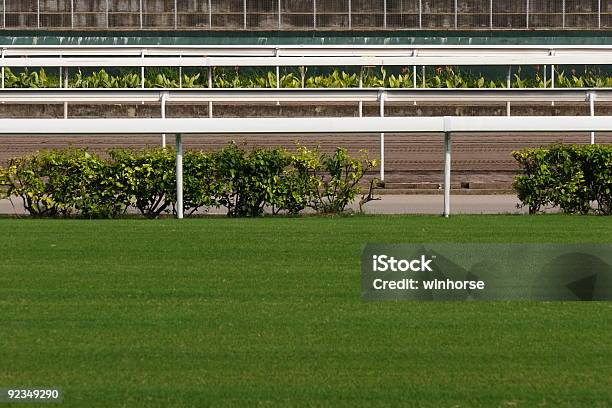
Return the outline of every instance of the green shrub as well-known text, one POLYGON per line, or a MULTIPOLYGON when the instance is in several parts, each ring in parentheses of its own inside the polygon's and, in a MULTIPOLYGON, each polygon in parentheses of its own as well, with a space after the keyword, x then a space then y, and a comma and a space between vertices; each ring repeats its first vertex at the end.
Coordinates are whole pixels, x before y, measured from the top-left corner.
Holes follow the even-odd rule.
POLYGON ((130 199, 133 206, 139 210, 142 215, 151 218, 155 218, 174 209, 176 201, 176 178, 175 155, 172 149, 155 148, 146 150, 136 151, 125 149, 112 149, 108 152, 111 159, 112 173, 117 183, 122 189, 121 195, 130 199))
POLYGON ((540 211, 542 207, 550 205, 560 207, 564 212, 584 214, 591 212, 608 215, 612 214, 612 146, 592 145, 566 145, 558 144, 543 148, 529 149, 513 152, 514 157, 522 167, 523 174, 517 177, 513 185, 523 205, 529 207, 529 212, 534 213, 540 211))
POLYGON ((44 151, 33 155, 10 160, 8 167, 4 169, 2 179, 7 188, 6 196, 17 196, 21 198, 24 206, 29 213, 36 216, 67 216, 77 214, 86 217, 110 217, 115 216, 125 210, 126 203, 118 199, 111 188, 113 179, 106 162, 96 155, 90 153, 86 150, 70 148, 63 150, 44 151))
POLYGON ((276 205, 279 192, 279 182, 285 168, 289 163, 289 158, 285 151, 279 148, 270 150, 258 149, 247 152, 233 143, 217 153, 216 180, 221 183, 220 203, 228 208, 228 216, 257 216, 263 214, 265 204, 276 205))
POLYGON ((217 178, 217 158, 215 154, 210 154, 199 151, 190 150, 184 153, 183 163, 184 173, 183 179, 184 211, 187 217, 202 208, 221 207, 222 183, 217 178))
MULTIPOLYGON (((223 206, 227 207, 229 216, 260 216, 267 207, 273 213, 298 214, 306 208, 312 208, 319 212, 342 212, 350 202, 354 200, 360 189, 358 184, 367 170, 376 164, 365 156, 352 159, 344 149, 338 149, 332 154, 320 154, 318 149, 310 150, 299 146, 294 154, 282 148, 245 150, 233 143, 215 153, 188 151, 184 154, 183 169, 184 213, 190 215, 199 210, 223 206)), ((103 159, 82 149, 44 151, 28 156, 11 160, 7 168, 0 168, 0 190, 4 196, 19 196, 29 214, 37 216, 77 216, 93 218, 114 217, 124 214, 131 205, 144 216, 154 219, 165 213, 176 212, 176 183, 175 154, 172 149, 155 148, 138 151, 123 149, 108 150, 109 159, 103 159)))

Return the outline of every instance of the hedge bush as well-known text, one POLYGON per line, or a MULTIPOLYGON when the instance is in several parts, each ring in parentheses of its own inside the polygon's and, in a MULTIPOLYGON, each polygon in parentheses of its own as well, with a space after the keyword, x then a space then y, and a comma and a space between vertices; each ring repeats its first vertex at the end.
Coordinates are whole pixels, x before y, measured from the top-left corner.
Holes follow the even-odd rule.
MULTIPOLYGON (((359 183, 367 171, 376 165, 375 161, 369 160, 365 152, 358 157, 351 157, 345 149, 338 148, 332 155, 298 146, 294 153, 281 148, 246 150, 232 143, 219 151, 211 153, 189 150, 184 153, 184 210, 187 217, 197 211, 226 206, 229 216, 261 216, 268 207, 272 214, 298 214, 308 207, 320 213, 342 213, 360 192, 359 183)), ((175 213, 176 195, 175 152, 171 149, 154 148, 137 151, 125 149, 110 149, 105 159, 84 149, 70 148, 62 150, 42 151, 31 155, 10 160, 7 167, 0 168, 0 183, 5 189, 5 197, 20 197, 26 210, 33 216, 48 217, 63 217, 112 218, 126 214, 130 207, 137 209, 145 217, 156 218, 163 214, 175 213)))
POLYGON ((605 215, 612 215, 612 146, 598 145, 571 145, 556 144, 547 147, 521 150, 513 152, 514 157, 522 167, 522 174, 516 178, 513 185, 523 206, 527 206, 530 213, 536 213, 546 206, 559 206, 564 213, 579 214, 595 213, 605 215))

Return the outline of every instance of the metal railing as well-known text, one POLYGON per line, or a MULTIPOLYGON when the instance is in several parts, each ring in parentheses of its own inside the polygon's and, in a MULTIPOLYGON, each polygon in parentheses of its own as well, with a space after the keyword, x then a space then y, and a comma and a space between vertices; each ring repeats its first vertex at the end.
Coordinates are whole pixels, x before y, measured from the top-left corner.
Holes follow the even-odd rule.
POLYGON ((113 0, 2 0, 2 29, 111 29, 238 30, 420 30, 516 30, 539 29, 585 29, 602 30, 612 28, 612 5, 609 0, 445 0, 441 1, 425 0, 205 0, 198 1, 168 0, 135 0, 128 2, 113 0))
POLYGON ((378 132, 395 133, 431 133, 444 135, 444 172, 443 183, 444 197, 442 214, 447 218, 450 214, 452 134, 483 132, 491 133, 500 132, 561 132, 612 131, 612 117, 535 116, 515 118, 501 117, 431 117, 355 118, 351 117, 335 118, 258 118, 204 119, 175 118, 171 119, 0 119, 0 138, 4 135, 25 135, 76 134, 80 135, 107 134, 125 135, 167 133, 176 135, 176 206, 177 218, 183 218, 183 134, 209 135, 214 134, 272 134, 310 133, 359 134, 378 132))

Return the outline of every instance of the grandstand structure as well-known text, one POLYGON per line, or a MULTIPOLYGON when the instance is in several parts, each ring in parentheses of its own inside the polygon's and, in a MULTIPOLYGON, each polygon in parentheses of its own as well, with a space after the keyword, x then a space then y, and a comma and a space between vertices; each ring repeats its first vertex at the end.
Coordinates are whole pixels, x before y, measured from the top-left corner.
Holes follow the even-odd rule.
POLYGON ((9 29, 158 30, 170 29, 191 30, 280 30, 284 31, 303 30, 505 30, 560 29, 565 30, 588 29, 607 30, 612 25, 612 5, 606 0, 526 0, 512 1, 490 0, 123 0, 2 0, 2 27, 9 29))
POLYGON ((154 144, 166 145, 166 135, 186 134, 176 139, 177 145, 213 150, 235 138, 251 145, 320 144, 325 150, 341 146, 366 149, 381 162, 375 176, 383 186, 440 183, 448 205, 451 187, 459 191, 464 184, 501 184, 508 187, 517 170, 509 151, 559 140, 581 143, 611 143, 612 89, 607 86, 612 75, 612 3, 601 0, 527 0, 515 3, 496 0, 256 0, 3 0, 0 33, 0 145, 0 160, 40 148, 65 146, 74 143, 100 150, 117 145, 137 147, 154 144), (485 79, 476 89, 441 81, 434 89, 427 79, 442 72, 443 67, 484 71, 498 77, 492 88, 485 79), (101 70, 111 73, 128 72, 137 79, 128 89, 75 88, 73 77, 101 70), (260 70, 270 80, 260 89, 215 87, 216 74, 260 70), (332 72, 340 67, 358 78, 345 88, 323 88, 307 82, 307 72, 332 72), (410 86, 393 86, 384 80, 375 86, 366 83, 367 71, 404 73, 410 86), (56 76, 41 87, 28 88, 15 77, 32 72, 56 76), (175 86, 151 85, 146 76, 152 73, 175 74, 175 86), (297 86, 284 87, 281 73, 291 72, 298 76, 297 86), (537 85, 523 86, 521 71, 539 75, 537 85), (451 184, 450 139, 454 133, 454 180, 451 184), (596 71, 599 79, 588 83, 575 76, 596 71), (184 73, 198 73, 203 80, 187 85, 184 73), (464 117, 469 126, 453 129, 454 117, 464 117), (125 137, 114 136, 132 118, 125 137), (134 126, 158 130, 145 133, 134 126), (185 131, 180 119, 193 126, 185 131), (46 118, 29 122, 23 118, 46 118), (96 133, 97 138, 82 135, 96 133))

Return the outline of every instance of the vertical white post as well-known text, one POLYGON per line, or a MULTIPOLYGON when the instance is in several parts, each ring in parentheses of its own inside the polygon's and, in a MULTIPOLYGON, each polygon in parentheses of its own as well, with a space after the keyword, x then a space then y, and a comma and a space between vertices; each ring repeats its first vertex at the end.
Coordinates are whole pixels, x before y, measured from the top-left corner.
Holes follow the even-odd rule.
POLYGON ((348 24, 350 30, 352 27, 352 0, 348 0, 348 24))
POLYGON ((543 67, 544 86, 544 88, 547 88, 547 65, 546 63, 543 67))
MULTIPOLYGON (((167 93, 164 92, 161 97, 161 118, 164 119, 166 118, 166 105, 167 93)), ((166 134, 162 132, 162 148, 166 148, 166 134)))
MULTIPOLYGON (((182 66, 183 65, 179 66, 179 89, 182 89, 183 85, 183 70, 182 66)), ((182 59, 182 55, 179 55, 179 59, 182 59)))
POLYGON ((450 214, 450 198, 451 176, 451 136, 450 132, 445 132, 444 151, 444 205, 443 216, 447 218, 450 214))
POLYGON ((71 28, 74 28, 74 0, 71 0, 71 28))
POLYGON ((143 27, 143 0, 140 0, 139 5, 139 13, 140 29, 144 28, 143 27))
POLYGON ((6 28, 6 0, 3 0, 3 28, 6 28))
POLYGON ((247 28, 247 1, 245 0, 243 0, 243 29, 246 30, 247 28))
POLYGON ((110 14, 110 9, 109 0, 106 0, 106 28, 109 28, 110 24, 109 20, 110 14))
POLYGON ((422 29, 422 0, 419 0, 419 29, 422 29))
MULTIPOLYGON (((362 89, 363 87, 363 67, 360 67, 359 82, 359 88, 362 89)), ((359 117, 362 117, 363 115, 363 102, 361 99, 358 104, 358 111, 359 117)))
POLYGON ((316 19, 317 13, 317 9, 316 0, 313 0, 313 28, 316 29, 317 27, 317 23, 316 19))
POLYGON ((415 64, 413 67, 413 88, 416 89, 417 87, 417 67, 415 64))
POLYGON ((175 0, 174 3, 174 28, 177 29, 178 29, 178 0, 175 0))
POLYGON ((601 0, 598 0, 598 28, 601 29, 601 0))
MULTIPOLYGON (((64 78, 63 73, 63 68, 61 65, 59 68, 59 88, 61 89, 63 87, 63 83, 62 79, 64 78)), ((62 57, 60 54, 60 58, 62 57)))
POLYGON ((37 0, 37 28, 40 28, 40 0, 37 0))
POLYGON ((212 5, 211 0, 208 0, 208 13, 209 25, 209 29, 212 29, 212 5))
MULTIPOLYGON (((510 89, 512 84, 511 79, 512 70, 512 66, 511 65, 508 67, 507 80, 507 88, 510 89)), ((506 104, 507 112, 507 116, 511 116, 511 104, 508 100, 506 104)))
POLYGON ((383 28, 387 29, 387 0, 384 0, 383 3, 383 28))
MULTIPOLYGON (((1 71, 1 87, 2 89, 5 88, 5 68, 6 67, 2 66, 1 71)), ((3 48, 1 54, 1 58, 4 59, 6 49, 3 48)))
POLYGON ((180 134, 176 134, 176 210, 178 219, 183 219, 184 214, 183 209, 183 152, 182 135, 180 134))
POLYGON ((565 28, 566 22, 566 4, 565 0, 563 0, 562 3, 562 28, 565 28))
MULTIPOLYGON (((380 180, 383 183, 385 179, 385 133, 380 133, 380 180)), ((381 90, 379 94, 380 106, 380 117, 383 118, 385 117, 385 97, 386 95, 384 90, 381 90)))
POLYGON ((456 30, 458 27, 458 0, 455 0, 454 3, 454 26, 456 30))
POLYGON ((493 0, 490 0, 490 5, 489 3, 490 9, 490 28, 493 29, 493 0))
POLYGON ((68 102, 64 102, 63 107, 64 119, 68 119, 68 102))
MULTIPOLYGON (((208 88, 211 89, 213 88, 213 67, 211 66, 209 67, 208 68, 208 88)), ((209 118, 213 118, 213 105, 212 101, 208 101, 208 112, 209 118)))
MULTIPOLYGON (((144 90, 145 86, 145 69, 144 65, 142 66, 141 67, 141 86, 144 90)), ((145 49, 141 50, 141 57, 144 61, 145 56, 145 49)))
POLYGON ((282 26, 281 9, 281 0, 278 0, 278 29, 280 30, 282 26))
MULTIPOLYGON (((596 95, 594 92, 590 92, 589 95, 590 114, 591 116, 595 116, 595 103, 596 95)), ((595 144, 595 133, 593 130, 590 135, 590 144, 595 144)))
POLYGON ((526 0, 526 28, 529 28, 529 23, 530 5, 530 0, 526 0))

